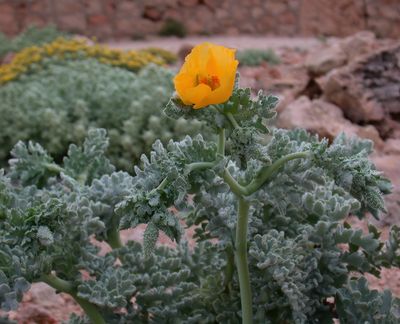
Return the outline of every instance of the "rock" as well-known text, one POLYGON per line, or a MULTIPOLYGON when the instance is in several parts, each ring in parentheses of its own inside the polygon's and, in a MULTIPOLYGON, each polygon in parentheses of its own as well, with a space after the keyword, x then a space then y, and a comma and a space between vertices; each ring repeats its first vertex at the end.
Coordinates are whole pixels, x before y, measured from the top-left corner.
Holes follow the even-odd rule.
POLYGON ((261 8, 259 7, 255 7, 251 9, 251 14, 252 18, 256 19, 263 16, 264 12, 265 11, 261 8))
POLYGON ((386 0, 382 2, 380 1, 365 1, 366 13, 368 15, 367 24, 368 29, 372 30, 376 33, 378 37, 392 38, 396 39, 400 33, 400 25, 398 22, 400 15, 400 4, 398 0, 386 0))
POLYGON ((59 27, 63 30, 75 33, 82 34, 85 32, 87 26, 86 21, 86 17, 82 11, 81 13, 65 14, 64 16, 64 14, 59 17, 58 16, 58 21, 59 27))
POLYGON ((10 315, 10 319, 16 320, 21 324, 32 324, 36 323, 47 324, 56 324, 60 322, 53 316, 51 311, 44 308, 40 306, 33 304, 28 304, 23 307, 23 311, 21 310, 15 317, 10 315))
POLYGON ((285 3, 282 1, 266 1, 265 5, 267 12, 268 12, 273 15, 279 15, 285 12, 287 7, 286 8, 286 3, 285 3))
POLYGON ((162 17, 162 11, 161 11, 157 8, 153 6, 149 6, 144 8, 143 17, 153 21, 159 21, 162 17))
POLYGON ((384 149, 385 144, 380 135, 377 129, 372 125, 360 126, 353 124, 352 125, 357 128, 356 129, 355 134, 359 137, 372 140, 374 144, 374 149, 379 151, 384 149))
POLYGON ((324 0, 303 0, 301 3, 299 18, 299 23, 300 33, 309 36, 309 35, 344 36, 350 35, 360 30, 366 29, 365 8, 364 0, 342 0, 338 1, 324 0))
POLYGON ((246 76, 255 78, 256 83, 252 87, 254 91, 262 90, 271 93, 279 95, 286 95, 289 91, 292 97, 297 97, 307 86, 310 80, 306 69, 301 66, 291 66, 282 64, 280 65, 274 66, 267 63, 264 63, 257 67, 241 67, 239 72, 243 71, 246 76))
POLYGON ((311 100, 305 96, 301 96, 296 100, 288 105, 278 116, 277 125, 283 128, 304 128, 310 132, 329 139, 331 141, 342 132, 350 136, 357 136, 369 139, 373 141, 377 149, 382 149, 384 144, 376 129, 371 125, 363 127, 353 124, 348 120, 344 118, 342 110, 338 107, 321 99, 311 100))
MULTIPOLYGON (((102 3, 98 1, 88 0, 84 0, 83 3, 85 7, 86 14, 91 15, 101 15, 102 13, 103 8, 102 7, 102 3)), ((38 3, 42 3, 42 1, 37 1, 38 3)))
POLYGON ((342 108, 346 117, 355 122, 364 122, 379 121, 384 118, 384 112, 382 107, 374 98, 371 94, 357 79, 351 70, 346 67, 344 70, 336 70, 329 74, 324 82, 320 84, 326 99, 331 102, 342 108))
POLYGON ((398 154, 400 159, 400 138, 398 139, 390 138, 385 141, 384 152, 384 153, 389 154, 398 154))
POLYGON ((43 15, 35 14, 28 12, 29 13, 24 16, 24 23, 28 26, 34 26, 39 27, 41 28, 49 25, 49 23, 43 15))
POLYGON ((378 123, 374 124, 383 138, 400 138, 400 121, 397 121, 391 118, 390 114, 389 116, 386 116, 383 120, 378 123))
POLYGON ((139 3, 133 1, 125 0, 120 0, 117 4, 117 10, 116 12, 117 16, 125 16, 136 17, 140 16, 140 13, 142 9, 139 3))
POLYGON ((338 119, 342 121, 343 115, 338 107, 331 104, 320 101, 311 101, 307 96, 301 96, 290 104, 278 115, 277 124, 278 127, 290 129, 298 127, 306 129, 313 133, 318 134, 322 137, 326 137, 332 139, 338 132, 338 127, 342 128, 344 124, 337 123, 338 119), (325 122, 329 119, 329 123, 325 122))
POLYGON ((36 303, 40 303, 41 306, 45 308, 51 309, 52 308, 57 304, 61 304, 65 303, 61 295, 55 293, 55 290, 46 284, 44 283, 38 283, 34 285, 33 285, 29 291, 29 295, 30 301, 36 303))
POLYGON ((311 74, 317 76, 325 74, 335 68, 343 66, 347 61, 347 56, 342 47, 337 42, 332 45, 322 49, 311 52, 306 59, 305 64, 311 74))
POLYGON ((189 7, 193 7, 197 5, 198 4, 198 0, 180 0, 179 3, 180 5, 189 7))
POLYGON ((90 15, 92 16, 88 16, 87 19, 89 26, 99 26, 107 24, 109 21, 108 22, 108 17, 104 15, 90 15))
POLYGON ((371 52, 379 46, 379 43, 376 38, 374 33, 367 31, 362 31, 350 36, 345 38, 339 42, 339 46, 341 47, 347 58, 347 61, 353 61, 361 56, 371 52))
POLYGON ((9 1, 1 1, 0 4, 0 31, 8 35, 14 35, 19 32, 18 22, 16 21, 15 20, 15 16, 14 3, 9 1))
POLYGON ((342 108, 346 117, 355 122, 373 122, 382 121, 384 117, 400 111, 400 42, 395 45, 379 49, 367 55, 345 67, 331 71, 326 77, 324 81, 320 83, 326 99, 342 108))
POLYGON ((54 2, 54 8, 60 16, 67 15, 81 14, 84 15, 85 8, 84 4, 80 1, 70 0, 58 0, 54 2))
POLYGON ((67 320, 72 312, 80 314, 83 312, 82 311, 69 295, 63 294, 57 294, 54 289, 43 283, 34 283, 29 291, 24 296, 17 311, 9 313, 10 319, 15 320, 19 323, 24 324, 33 324, 37 323, 50 324, 60 323, 67 320))
POLYGON ((202 0, 203 3, 211 9, 215 9, 219 7, 221 5, 221 1, 219 0, 202 0))

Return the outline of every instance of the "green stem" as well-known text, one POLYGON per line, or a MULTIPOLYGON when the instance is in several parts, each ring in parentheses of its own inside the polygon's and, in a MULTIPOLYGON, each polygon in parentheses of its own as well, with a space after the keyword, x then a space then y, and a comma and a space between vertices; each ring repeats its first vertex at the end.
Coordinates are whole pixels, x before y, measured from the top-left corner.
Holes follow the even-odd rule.
POLYGON ((158 186, 150 191, 149 194, 150 195, 158 191, 159 190, 161 190, 165 188, 169 182, 167 177, 165 178, 164 178, 158 186))
POLYGON ((193 171, 198 170, 210 168, 214 167, 215 163, 216 162, 193 162, 195 163, 191 163, 185 166, 185 173, 188 174, 193 171))
POLYGON ((51 172, 58 174, 65 171, 63 168, 58 165, 54 163, 44 163, 45 168, 51 172))
POLYGON ((107 232, 107 243, 112 247, 110 248, 115 249, 120 248, 124 246, 122 242, 121 241, 119 231, 117 226, 116 226, 112 228, 107 232))
POLYGON ((243 197, 239 197, 238 216, 236 231, 235 253, 236 263, 239 279, 241 301, 242 317, 242 324, 250 324, 253 322, 252 307, 252 296, 248 266, 247 253, 247 239, 248 217, 250 204, 243 197))
POLYGON ((224 128, 220 128, 218 134, 218 148, 217 153, 223 156, 225 155, 225 130, 224 128))
POLYGON ((234 128, 236 129, 240 128, 240 127, 236 120, 232 114, 228 112, 228 113, 225 114, 228 119, 234 128))
POLYGON ((276 171, 280 168, 287 162, 291 160, 302 158, 307 158, 310 153, 308 152, 299 152, 295 153, 289 154, 279 159, 271 165, 262 168, 257 176, 245 187, 246 195, 250 195, 257 191, 269 178, 273 176, 276 171))
POLYGON ((160 184, 150 192, 150 193, 160 190, 164 189, 168 183, 168 178, 166 178, 168 177, 164 178, 160 184))
POLYGON ((88 177, 88 175, 86 171, 82 173, 78 175, 78 176, 76 180, 77 180, 79 184, 84 185, 85 185, 88 177))
POLYGON ((225 169, 223 174, 222 177, 224 180, 229 186, 233 193, 234 193, 239 196, 247 195, 247 193, 246 188, 241 185, 235 180, 227 169, 225 169))
POLYGON ((58 291, 60 291, 66 293, 71 294, 75 293, 74 288, 74 286, 69 282, 60 278, 55 275, 51 274, 47 275, 43 275, 41 278, 41 282, 42 281, 49 285, 58 291))
POLYGON ((228 290, 230 289, 230 285, 233 277, 234 271, 234 266, 235 264, 234 259, 234 255, 233 250, 231 245, 228 245, 228 246, 225 251, 226 253, 227 261, 225 269, 224 285, 228 290))
MULTIPOLYGON (((193 171, 198 170, 211 168, 215 166, 217 162, 217 158, 215 162, 194 162, 189 164, 185 166, 185 174, 189 174, 193 171)), ((220 128, 218 133, 217 154, 223 155, 224 157, 225 153, 225 130, 224 128, 220 128)))
POLYGON ((51 275, 43 275, 41 280, 58 291, 70 294, 74 299, 81 307, 85 312, 88 317, 93 324, 104 324, 106 323, 96 306, 85 300, 77 296, 77 292, 73 285, 69 282, 58 277, 54 275, 50 274, 51 275))

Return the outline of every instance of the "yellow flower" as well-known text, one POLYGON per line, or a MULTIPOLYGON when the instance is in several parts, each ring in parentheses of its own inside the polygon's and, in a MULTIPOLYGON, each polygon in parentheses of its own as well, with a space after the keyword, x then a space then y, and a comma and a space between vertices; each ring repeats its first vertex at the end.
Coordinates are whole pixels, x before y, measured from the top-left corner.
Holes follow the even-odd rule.
POLYGON ((235 58, 235 50, 206 42, 196 46, 186 58, 184 63, 180 71, 174 79, 175 88, 180 98, 184 104, 190 105, 194 105, 194 109, 202 108, 212 104, 218 104, 226 102, 232 94, 238 62, 235 58))
MULTIPOLYGON (((163 55, 158 55, 140 51, 127 51, 115 50, 98 44, 92 45, 84 40, 58 38, 52 42, 41 46, 33 46, 22 50, 14 56, 13 60, 8 64, 0 66, 0 85, 4 84, 18 77, 22 74, 30 70, 31 65, 35 63, 38 65, 45 64, 44 59, 49 58, 55 58, 63 60, 71 60, 90 57, 98 60, 103 63, 135 71, 150 63, 160 65, 164 65, 167 61, 163 59, 163 55)), ((151 51, 157 51, 155 48, 151 51)))

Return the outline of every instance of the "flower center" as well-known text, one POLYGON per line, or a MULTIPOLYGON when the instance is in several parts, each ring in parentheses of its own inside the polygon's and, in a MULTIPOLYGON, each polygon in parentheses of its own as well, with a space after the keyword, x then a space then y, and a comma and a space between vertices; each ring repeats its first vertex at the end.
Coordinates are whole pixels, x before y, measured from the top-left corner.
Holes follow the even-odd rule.
POLYGON ((205 84, 209 86, 212 90, 214 90, 220 87, 220 81, 218 76, 214 75, 209 75, 205 76, 198 74, 196 78, 197 84, 197 85, 201 84, 205 84))

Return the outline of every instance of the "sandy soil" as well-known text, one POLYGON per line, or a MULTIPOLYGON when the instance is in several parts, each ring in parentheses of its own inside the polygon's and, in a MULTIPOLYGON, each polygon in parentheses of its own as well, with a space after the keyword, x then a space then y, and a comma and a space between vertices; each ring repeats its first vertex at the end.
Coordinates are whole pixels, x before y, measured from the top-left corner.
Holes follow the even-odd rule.
POLYGON ((121 41, 115 41, 106 43, 111 47, 121 49, 140 49, 148 47, 159 47, 174 52, 178 52, 181 47, 185 45, 195 45, 206 41, 234 48, 239 49, 248 49, 252 48, 265 49, 269 48, 274 49, 285 47, 303 49, 308 49, 319 44, 319 40, 315 38, 300 38, 278 37, 252 36, 195 36, 183 38, 177 38, 173 37, 165 38, 156 37, 145 40, 129 41, 131 40, 121 41))

